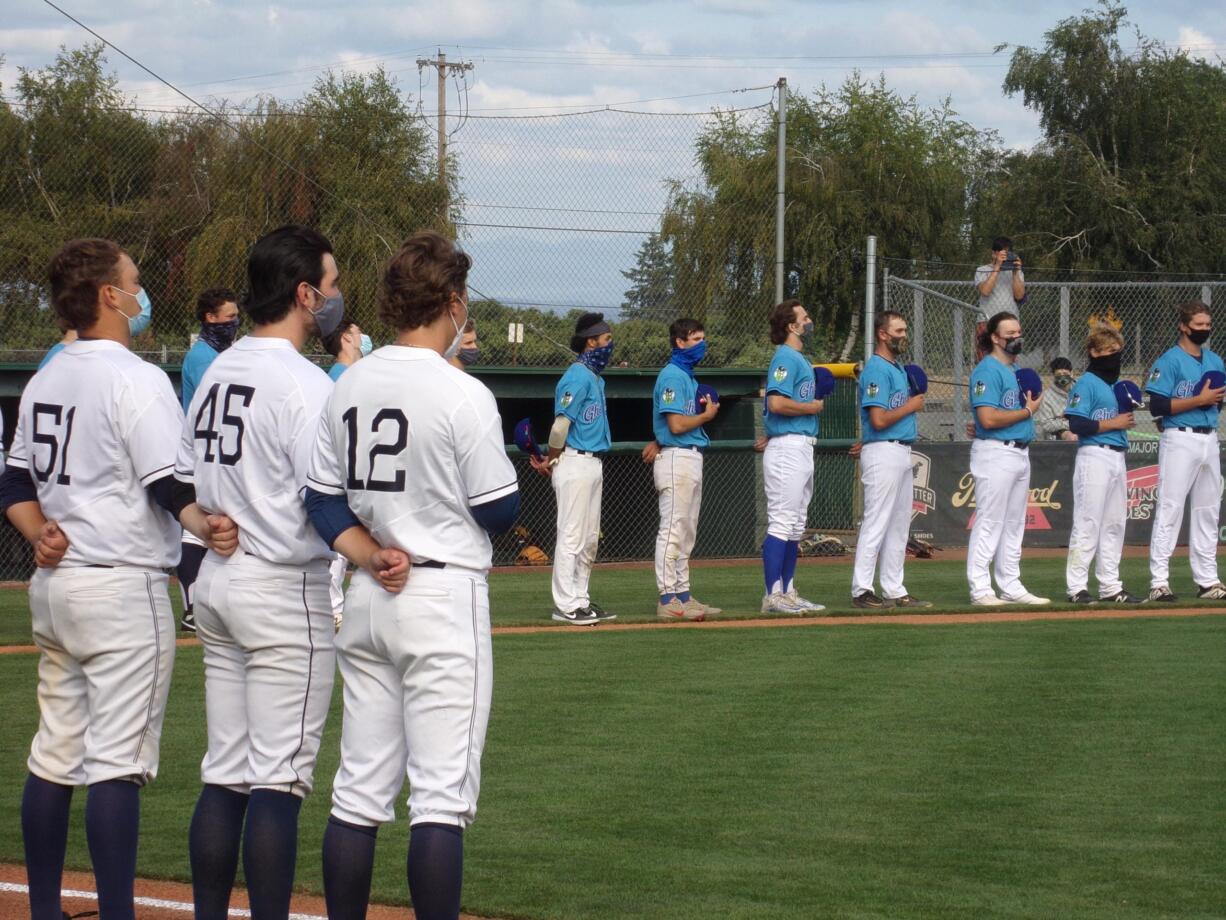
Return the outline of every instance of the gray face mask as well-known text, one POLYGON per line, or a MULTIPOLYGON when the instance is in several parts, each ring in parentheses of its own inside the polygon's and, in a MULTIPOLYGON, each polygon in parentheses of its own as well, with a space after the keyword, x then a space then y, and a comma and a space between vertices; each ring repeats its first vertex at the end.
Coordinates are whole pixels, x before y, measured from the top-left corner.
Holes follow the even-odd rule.
POLYGON ((319 336, 323 338, 332 334, 338 327, 344 315, 344 301, 341 292, 329 297, 325 295, 319 289, 307 283, 324 300, 323 304, 318 310, 310 311, 316 322, 319 336))

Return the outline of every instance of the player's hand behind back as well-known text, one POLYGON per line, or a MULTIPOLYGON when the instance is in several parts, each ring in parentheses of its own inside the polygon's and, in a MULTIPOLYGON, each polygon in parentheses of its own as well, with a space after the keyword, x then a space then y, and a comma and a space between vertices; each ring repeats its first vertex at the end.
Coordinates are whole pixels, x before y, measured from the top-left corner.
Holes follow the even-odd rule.
POLYGON ((207 542, 210 549, 222 556, 230 556, 235 552, 238 546, 238 528, 236 523, 226 515, 215 514, 206 516, 209 532, 207 542))
POLYGON ((367 569, 385 591, 392 594, 398 594, 408 581, 410 558, 404 551, 394 548, 381 548, 370 554, 367 569))
POLYGON ((55 521, 46 521, 42 527, 39 537, 34 546, 34 553, 36 565, 41 568, 48 568, 56 566, 63 558, 69 546, 69 540, 55 521))

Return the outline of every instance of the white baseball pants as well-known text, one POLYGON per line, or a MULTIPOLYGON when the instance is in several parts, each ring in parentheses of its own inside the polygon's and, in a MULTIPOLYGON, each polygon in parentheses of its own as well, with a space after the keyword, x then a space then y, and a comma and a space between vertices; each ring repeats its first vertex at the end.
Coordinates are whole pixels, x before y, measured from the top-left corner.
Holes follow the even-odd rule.
POLYGON ((1007 446, 998 440, 976 439, 971 448, 970 470, 975 480, 976 515, 969 539, 967 559, 967 575, 971 597, 993 594, 989 565, 993 564, 996 582, 1002 597, 1018 597, 1026 592, 1020 578, 1020 559, 1025 530, 1030 474, 1028 450, 1007 446))
POLYGON ((344 555, 338 553, 332 561, 329 567, 330 587, 330 599, 331 609, 334 616, 339 616, 343 614, 344 595, 344 579, 348 569, 348 560, 344 555))
POLYGON ((394 804, 407 775, 410 787, 408 802, 410 824, 429 822, 467 827, 475 817, 480 784, 480 768, 491 704, 493 675, 488 590, 485 572, 449 566, 444 569, 412 568, 406 587, 397 595, 388 594, 363 570, 354 575, 346 597, 344 621, 336 637, 344 694, 340 766, 334 782, 332 815, 353 825, 376 826, 394 819, 394 804))
POLYGON ((882 595, 888 598, 897 598, 908 594, 902 582, 913 502, 913 474, 910 445, 885 441, 864 443, 860 457, 860 478, 863 488, 864 514, 857 540, 852 587, 853 597, 867 591, 873 591, 875 569, 879 563, 882 595))
POLYGON ((599 537, 603 478, 601 458, 582 454, 568 447, 563 452, 551 476, 556 498, 557 514, 556 542, 552 574, 552 595, 555 608, 564 613, 590 605, 589 585, 592 566, 595 560, 599 537))
POLYGON ((655 552, 655 569, 659 595, 676 594, 690 591, 690 556, 696 539, 703 483, 703 456, 699 451, 682 448, 663 448, 653 464, 653 477, 658 494, 660 519, 655 552))
POLYGON ((76 786, 126 778, 142 785, 157 776, 160 742, 174 659, 175 625, 168 592, 169 576, 158 570, 133 567, 61 567, 35 570, 29 591, 34 641, 40 651, 38 674, 39 727, 32 744, 27 766, 32 774, 61 785, 76 786))
POLYGON ((763 477, 767 504, 768 534, 784 541, 798 541, 803 538, 808 518, 808 509, 814 486, 814 446, 817 439, 801 435, 791 434, 769 438, 763 457, 763 477))
POLYGON ((202 782, 246 792, 259 787, 306 796, 312 789, 316 758, 330 704, 335 671, 334 628, 329 592, 329 563, 321 559, 307 566, 276 565, 240 551, 227 558, 210 552, 202 564, 195 592, 196 632, 203 645, 208 748, 201 766, 202 782))
POLYGON ((1073 476, 1074 520, 1069 540, 1069 550, 1066 567, 1066 587, 1070 596, 1087 589, 1090 564, 1094 562, 1100 598, 1109 598, 1124 590, 1119 574, 1127 517, 1127 477, 1125 453, 1094 445, 1084 445, 1077 449, 1073 476))
POLYGON ((1194 432, 1169 429, 1162 432, 1159 444, 1159 474, 1155 515, 1151 534, 1150 555, 1151 588, 1169 584, 1169 561, 1177 541, 1184 511, 1185 500, 1190 497, 1189 533, 1189 560, 1194 581, 1203 588, 1219 582, 1216 557, 1222 486, 1219 446, 1216 433, 1199 434, 1194 432))

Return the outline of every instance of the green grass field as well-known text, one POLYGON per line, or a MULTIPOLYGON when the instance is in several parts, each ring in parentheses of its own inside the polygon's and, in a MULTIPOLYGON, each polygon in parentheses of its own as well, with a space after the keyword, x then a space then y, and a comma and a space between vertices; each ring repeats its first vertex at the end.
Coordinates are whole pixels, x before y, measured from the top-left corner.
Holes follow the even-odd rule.
MULTIPOLYGON (((912 627, 895 625, 801 629, 673 630, 502 635, 495 638, 496 684, 479 817, 467 836, 465 909, 503 918, 921 917, 1202 918, 1226 916, 1221 868, 1226 862, 1226 617, 912 627)), ((186 648, 178 656, 158 781, 145 792, 140 872, 148 876, 187 879, 186 829, 198 787, 198 762, 204 746, 199 649, 186 648)), ((0 746, 0 860, 20 861, 19 801, 28 741, 35 728, 34 655, 0 656, 0 705, 9 713, 0 746)), ((336 761, 339 709, 333 709, 313 794, 303 809, 298 882, 306 889, 319 889, 319 848, 336 761)), ((503 575, 494 581, 495 620, 500 623, 544 622, 548 572, 503 575)), ((596 598, 628 620, 653 618, 650 571, 605 571, 596 576, 596 598)), ((761 594, 753 567, 697 571, 699 595, 749 615, 761 594)), ((374 892, 380 901, 404 901, 404 821, 382 832, 374 892)), ((910 590, 961 609, 965 592, 960 563, 912 563, 910 590)), ((843 565, 804 568, 801 590, 818 601, 845 597, 849 572, 843 565)), ((1035 560, 1023 568, 1032 591, 1053 591, 1062 576, 1063 560, 1035 560)), ((78 799, 69 864, 88 868, 78 799)), ((1127 582, 1139 590, 1144 559, 1126 565, 1127 582)), ((4 623, 24 607, 5 593, 4 623)))

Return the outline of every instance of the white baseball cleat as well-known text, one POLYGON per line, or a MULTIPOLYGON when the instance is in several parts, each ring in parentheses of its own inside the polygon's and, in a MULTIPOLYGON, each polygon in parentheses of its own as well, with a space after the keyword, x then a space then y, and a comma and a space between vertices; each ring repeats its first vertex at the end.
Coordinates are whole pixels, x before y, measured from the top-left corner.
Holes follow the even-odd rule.
POLYGON ((794 588, 783 595, 792 603, 802 611, 809 612, 820 611, 825 609, 824 605, 819 604, 800 597, 794 588))
POLYGON ((786 594, 778 592, 764 597, 761 607, 761 613, 773 613, 796 614, 802 613, 806 610, 794 604, 786 594))
POLYGON ((1001 599, 1010 604, 1016 604, 1038 606, 1049 605, 1051 602, 1050 598, 1040 597, 1026 591, 1019 595, 1013 596, 1005 596, 1001 599))
POLYGON ((983 594, 985 595, 972 596, 971 601, 972 605, 979 606, 1004 606, 1009 602, 993 594, 983 594))

